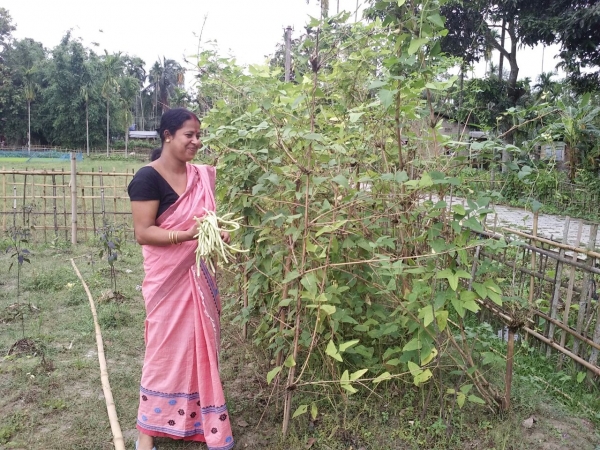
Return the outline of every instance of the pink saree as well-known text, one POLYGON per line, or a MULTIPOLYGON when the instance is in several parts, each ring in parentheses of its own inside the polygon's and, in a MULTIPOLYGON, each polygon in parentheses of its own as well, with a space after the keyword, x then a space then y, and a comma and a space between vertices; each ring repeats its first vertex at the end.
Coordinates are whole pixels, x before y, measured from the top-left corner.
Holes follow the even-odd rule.
MULTIPOLYGON (((189 241, 181 244, 163 247, 143 245, 145 277, 142 287, 146 308, 145 337, 146 349, 141 381, 137 428, 147 435, 205 442, 210 450, 228 450, 234 446, 229 417, 219 374, 220 300, 214 277, 203 263, 200 274, 196 273, 195 257, 196 241, 189 241)), ((214 187, 215 183, 215 167, 187 164, 187 189, 175 203, 157 219, 157 225, 165 229, 185 230, 192 226, 195 216, 201 217, 206 209, 215 211, 214 187)))

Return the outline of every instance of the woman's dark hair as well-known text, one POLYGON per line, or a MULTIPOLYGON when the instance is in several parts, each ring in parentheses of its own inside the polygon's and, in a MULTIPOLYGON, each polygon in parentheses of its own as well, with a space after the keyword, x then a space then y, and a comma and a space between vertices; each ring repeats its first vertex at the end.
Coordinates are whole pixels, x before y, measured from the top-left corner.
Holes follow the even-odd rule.
MULTIPOLYGON (((157 131, 160 137, 162 145, 164 144, 165 138, 165 132, 168 131, 170 136, 174 136, 177 131, 181 128, 186 121, 194 119, 200 123, 200 121, 197 116, 186 108, 175 108, 167 110, 162 116, 159 129, 157 131)), ((153 161, 159 158, 162 152, 162 146, 153 150, 150 159, 153 161)))

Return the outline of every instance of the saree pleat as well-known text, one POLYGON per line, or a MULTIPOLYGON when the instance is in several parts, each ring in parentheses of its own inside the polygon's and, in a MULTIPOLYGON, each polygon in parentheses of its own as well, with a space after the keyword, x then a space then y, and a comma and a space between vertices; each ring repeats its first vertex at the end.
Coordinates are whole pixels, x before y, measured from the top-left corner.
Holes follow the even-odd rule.
MULTIPOLYGON (((229 418, 219 373, 220 313, 220 298, 213 276, 203 263, 198 274, 195 262, 195 241, 165 247, 143 246, 145 275, 142 287, 147 313, 145 332, 146 350, 141 382, 137 427, 141 432, 154 436, 206 442, 210 450, 228 450, 234 446, 229 418)), ((186 190, 179 200, 157 219, 157 225, 166 229, 187 229, 193 224, 194 216, 202 217, 206 210, 214 210, 214 167, 188 165, 188 181, 186 190)))

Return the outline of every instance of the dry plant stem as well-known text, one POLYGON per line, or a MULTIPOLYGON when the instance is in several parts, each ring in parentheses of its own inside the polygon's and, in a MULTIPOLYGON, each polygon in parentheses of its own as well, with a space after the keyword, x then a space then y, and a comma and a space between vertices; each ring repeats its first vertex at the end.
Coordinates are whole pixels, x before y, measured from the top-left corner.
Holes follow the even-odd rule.
MULTIPOLYGON (((293 251, 293 244, 290 238, 288 253, 285 259, 283 277, 284 281, 291 270, 292 257, 293 251)), ((279 314, 280 329, 280 333, 282 333, 286 325, 285 320, 287 309, 287 307, 281 307, 279 314)), ((282 292, 282 300, 287 298, 290 285, 293 282, 289 282, 284 284, 282 292)), ((281 366, 283 357, 283 351, 279 350, 276 361, 276 366, 281 366)))
POLYGON ((73 259, 71 259, 71 263, 87 294, 89 301, 94 323, 101 376, 101 383, 106 403, 107 411, 113 437, 114 446, 116 450, 125 450, 125 446, 123 437, 117 414, 115 405, 109 381, 101 331, 98 320, 93 298, 86 283, 85 282, 73 259))
MULTIPOLYGON (((309 223, 310 173, 306 172, 304 223, 304 227, 300 271, 300 279, 304 276, 307 252, 306 246, 308 241, 309 223)), ((295 366, 291 366, 288 375, 288 381, 284 407, 284 412, 282 428, 282 434, 286 437, 288 429, 291 413, 291 406, 293 394, 291 388, 295 380, 295 366)), ((294 336, 293 349, 293 358, 295 362, 298 356, 302 305, 300 291, 298 288, 296 307, 296 312, 294 336)), ((316 91, 318 83, 318 71, 315 71, 313 77, 312 98, 310 115, 311 125, 311 131, 314 132, 315 126, 315 117, 316 91)), ((308 147, 307 162, 307 166, 311 168, 312 146, 312 142, 308 147)), ((319 32, 317 31, 315 53, 318 61, 319 39, 319 32)))

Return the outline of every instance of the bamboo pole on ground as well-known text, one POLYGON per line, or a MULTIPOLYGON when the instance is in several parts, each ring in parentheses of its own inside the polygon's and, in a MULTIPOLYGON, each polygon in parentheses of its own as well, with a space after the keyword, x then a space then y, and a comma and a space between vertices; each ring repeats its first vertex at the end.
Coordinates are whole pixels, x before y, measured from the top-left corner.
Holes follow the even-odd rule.
POLYGON ((125 450, 124 440, 119 423, 115 405, 109 381, 101 331, 98 320, 93 298, 86 283, 85 282, 73 259, 71 259, 71 263, 87 294, 89 301, 93 317, 98 352, 98 356, 101 374, 101 379, 102 387, 106 403, 107 411, 113 438, 114 445, 116 450, 125 450))

